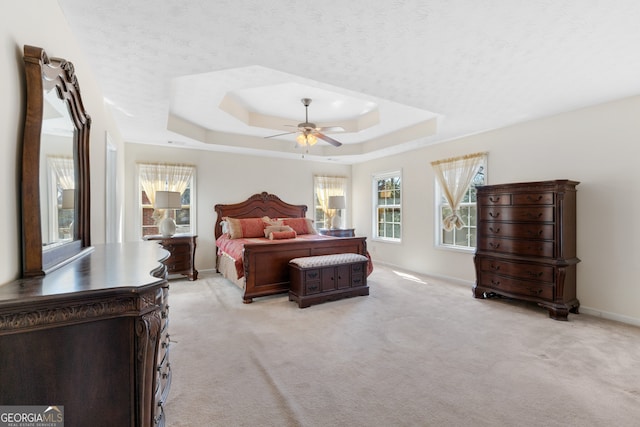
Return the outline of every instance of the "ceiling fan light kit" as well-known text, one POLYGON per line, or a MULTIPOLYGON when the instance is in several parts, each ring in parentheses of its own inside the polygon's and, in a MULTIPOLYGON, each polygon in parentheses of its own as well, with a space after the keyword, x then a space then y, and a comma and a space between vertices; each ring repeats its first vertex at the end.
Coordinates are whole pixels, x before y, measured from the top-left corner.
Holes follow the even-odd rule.
MULTIPOLYGON (((296 132, 292 132, 268 136, 265 138, 270 138, 300 132, 295 139, 300 146, 307 147, 315 145, 319 139, 321 139, 336 147, 342 146, 342 143, 322 133, 323 128, 317 127, 315 123, 308 122, 308 108, 312 100, 309 98, 302 98, 301 101, 305 108, 305 122, 297 124, 298 129, 296 132)), ((338 127, 329 127, 325 129, 335 130, 342 129, 338 127)))
POLYGON ((298 135, 296 138, 297 143, 301 146, 312 146, 316 144, 317 142, 317 137, 312 134, 306 133, 306 132, 298 135))

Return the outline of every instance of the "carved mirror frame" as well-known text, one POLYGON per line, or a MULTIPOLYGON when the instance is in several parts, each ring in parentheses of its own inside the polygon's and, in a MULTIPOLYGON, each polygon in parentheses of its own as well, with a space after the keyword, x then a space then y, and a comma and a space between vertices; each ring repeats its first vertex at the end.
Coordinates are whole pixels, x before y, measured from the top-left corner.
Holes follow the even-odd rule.
POLYGON ((23 277, 32 277, 41 276, 81 255, 90 248, 90 196, 89 167, 90 117, 85 110, 73 64, 61 58, 49 58, 42 48, 24 45, 24 58, 27 91, 22 160, 22 255, 23 277), (66 105, 74 127, 73 148, 75 183, 75 204, 73 237, 71 241, 45 250, 42 235, 40 175, 45 172, 40 170, 41 144, 44 108, 44 93, 53 89, 66 105))

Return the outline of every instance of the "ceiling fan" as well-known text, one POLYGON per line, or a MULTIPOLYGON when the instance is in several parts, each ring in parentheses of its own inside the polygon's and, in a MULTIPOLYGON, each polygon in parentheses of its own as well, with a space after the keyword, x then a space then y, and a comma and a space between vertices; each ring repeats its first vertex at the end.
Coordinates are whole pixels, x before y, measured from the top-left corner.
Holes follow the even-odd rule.
POLYGON ((325 128, 316 127, 316 124, 309 122, 308 117, 308 107, 312 101, 310 98, 302 98, 301 101, 305 108, 305 122, 297 124, 297 131, 283 133, 264 137, 267 138, 271 138, 284 135, 299 133, 299 135, 295 138, 299 145, 308 147, 314 145, 317 141, 318 138, 323 140, 337 147, 341 146, 342 143, 322 133, 321 131, 343 131, 343 127, 323 127, 325 128))

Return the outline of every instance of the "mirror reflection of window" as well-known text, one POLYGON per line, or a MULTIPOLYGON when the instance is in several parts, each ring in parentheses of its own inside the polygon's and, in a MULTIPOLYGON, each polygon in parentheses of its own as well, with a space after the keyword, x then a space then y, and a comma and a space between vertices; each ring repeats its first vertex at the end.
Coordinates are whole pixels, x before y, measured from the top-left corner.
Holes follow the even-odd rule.
POLYGON ((41 172, 40 181, 42 238, 44 249, 62 243, 74 240, 73 224, 75 217, 74 205, 70 201, 75 199, 75 193, 71 193, 75 188, 75 180, 73 150, 74 127, 71 121, 67 105, 63 100, 59 99, 55 89, 45 93, 44 99, 43 122, 41 140, 41 172))

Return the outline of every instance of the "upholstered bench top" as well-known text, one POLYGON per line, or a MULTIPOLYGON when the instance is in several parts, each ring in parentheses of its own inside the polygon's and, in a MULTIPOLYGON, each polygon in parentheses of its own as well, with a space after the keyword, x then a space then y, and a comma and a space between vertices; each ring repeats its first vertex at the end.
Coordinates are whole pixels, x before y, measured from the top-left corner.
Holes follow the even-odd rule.
POLYGON ((290 263, 294 264, 301 268, 309 268, 333 265, 345 264, 368 261, 367 257, 359 254, 351 253, 344 253, 340 254, 334 254, 318 256, 305 257, 295 258, 290 261, 290 263))

